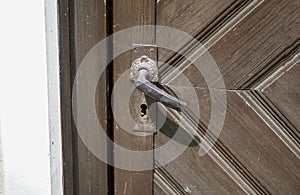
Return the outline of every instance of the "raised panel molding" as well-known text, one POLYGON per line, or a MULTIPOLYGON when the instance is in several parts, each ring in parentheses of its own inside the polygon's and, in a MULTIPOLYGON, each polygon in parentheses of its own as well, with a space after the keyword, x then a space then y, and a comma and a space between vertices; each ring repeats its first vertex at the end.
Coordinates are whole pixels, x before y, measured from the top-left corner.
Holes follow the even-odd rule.
MULTIPOLYGON (((246 193, 270 194, 277 193, 286 193, 297 194, 300 190, 298 182, 300 178, 299 165, 299 120, 300 116, 296 109, 300 107, 299 98, 299 89, 300 75, 299 66, 300 2, 291 0, 283 2, 283 1, 269 0, 271 1, 247 1, 243 3, 236 1, 231 4, 216 17, 213 26, 198 27, 194 26, 193 35, 205 45, 214 57, 221 70, 227 89, 209 89, 213 90, 225 90, 228 95, 228 106, 225 125, 217 142, 212 150, 206 155, 211 159, 246 193), (285 87, 294 86, 287 91, 285 87), (283 98, 288 97, 288 102, 283 98)), ((195 87, 202 108, 200 122, 189 116, 185 116, 185 120, 192 128, 197 130, 197 140, 201 140, 207 130, 207 126, 211 110, 209 97, 210 93, 201 75, 197 74, 193 64, 186 60, 181 56, 175 55, 171 52, 161 50, 159 54, 160 61, 164 61, 168 63, 159 67, 163 77, 169 74, 175 66, 184 72, 195 87)), ((182 169, 187 171, 193 169, 205 170, 204 165, 208 159, 202 157, 202 164, 198 165, 189 161, 194 161, 199 163, 197 155, 197 147, 190 147, 178 159, 164 167, 176 182, 184 189, 184 180, 194 183, 198 182, 200 186, 195 187, 191 192, 202 193, 206 191, 200 188, 202 178, 208 179, 211 175, 208 168, 199 178, 187 179, 183 172, 177 170, 182 169)), ((163 144, 168 138, 162 133, 158 134, 157 144, 163 144)), ((181 50, 190 53, 196 45, 188 45, 181 50)), ((216 183, 217 188, 224 193, 230 189, 222 188, 222 184, 216 183)), ((184 30, 184 26, 190 24, 170 23, 184 30)), ((207 184, 207 188, 214 189, 214 187, 207 184)), ((171 1, 159 1, 166 3, 171 1)), ((171 2, 175 4, 176 0, 171 2)))

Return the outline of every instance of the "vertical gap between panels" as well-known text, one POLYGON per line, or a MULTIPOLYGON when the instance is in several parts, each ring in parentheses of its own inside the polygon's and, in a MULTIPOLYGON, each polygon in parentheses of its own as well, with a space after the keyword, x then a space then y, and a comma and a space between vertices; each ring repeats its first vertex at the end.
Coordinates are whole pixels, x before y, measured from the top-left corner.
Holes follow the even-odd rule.
MULTIPOLYGON (((154 181, 155 165, 155 132, 152 137, 152 141, 153 145, 152 147, 153 149, 153 163, 152 180, 152 194, 156 193, 155 192, 154 185, 154 181)), ((156 42, 156 33, 157 17, 157 6, 158 2, 157 0, 153 0, 154 6, 154 34, 153 45, 154 45, 158 44, 156 42)), ((156 105, 156 111, 155 118, 156 116, 155 121, 157 122, 158 111, 158 107, 156 105)), ((158 48, 155 49, 157 49, 156 52, 157 56, 156 54, 156 62, 158 62, 158 48)), ((158 128, 156 127, 155 127, 156 129, 158 128)))
MULTIPOLYGON (((69 14, 69 34, 70 64, 70 94, 71 92, 70 97, 72 97, 72 90, 71 90, 73 85, 76 73, 76 58, 75 53, 76 55, 75 47, 75 43, 76 39, 75 34, 75 4, 74 0, 68 0, 69 14)), ((73 113, 75 113, 71 107, 71 114, 72 118, 71 121, 72 133, 72 154, 73 160, 72 158, 73 165, 72 163, 73 181, 73 192, 75 195, 79 195, 79 175, 78 171, 79 169, 78 142, 78 135, 76 126, 74 122, 74 117, 73 113)))
MULTIPOLYGON (((114 140, 113 123, 114 125, 111 101, 113 86, 113 61, 108 61, 113 58, 113 41, 111 36, 107 41, 106 43, 107 47, 107 55, 108 65, 106 71, 106 75, 107 81, 106 86, 107 100, 106 98, 107 108, 107 133, 108 137, 112 140, 114 140)), ((109 36, 113 34, 113 1, 106 1, 106 36, 109 36)), ((109 195, 113 195, 114 193, 114 167, 108 164, 107 165, 107 187, 108 193, 109 195)), ((113 162, 113 145, 111 145, 108 141, 108 145, 107 150, 108 148, 107 155, 108 161, 113 162)))

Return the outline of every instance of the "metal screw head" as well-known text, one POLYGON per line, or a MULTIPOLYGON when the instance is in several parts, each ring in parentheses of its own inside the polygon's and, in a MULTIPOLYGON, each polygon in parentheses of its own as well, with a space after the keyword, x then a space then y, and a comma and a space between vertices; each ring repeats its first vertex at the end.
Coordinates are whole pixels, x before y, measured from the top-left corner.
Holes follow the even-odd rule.
POLYGON ((149 57, 144 55, 144 57, 143 55, 140 59, 140 61, 146 63, 150 60, 151 60, 149 57))

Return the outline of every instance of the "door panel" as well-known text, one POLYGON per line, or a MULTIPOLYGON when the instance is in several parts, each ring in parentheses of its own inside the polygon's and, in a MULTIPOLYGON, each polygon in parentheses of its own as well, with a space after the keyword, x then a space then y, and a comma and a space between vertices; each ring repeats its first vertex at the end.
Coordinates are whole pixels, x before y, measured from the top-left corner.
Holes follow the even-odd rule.
POLYGON ((300 104, 300 96, 299 91, 300 81, 299 77, 300 73, 300 60, 299 55, 300 51, 298 48, 291 56, 288 60, 284 60, 277 69, 255 88, 257 89, 269 99, 278 110, 280 110, 283 116, 286 117, 287 123, 291 123, 295 136, 299 138, 300 124, 299 118, 300 114, 299 106, 300 104))
MULTIPOLYGON (((106 36, 104 14, 104 4, 94 0, 87 1, 79 1, 74 4, 74 23, 74 29, 72 29, 72 40, 71 45, 72 55, 71 59, 76 67, 76 69, 71 70, 74 71, 78 70, 80 64, 85 56, 93 46, 106 36)), ((76 155, 75 168, 74 172, 77 177, 74 183, 74 187, 78 192, 80 194, 101 194, 106 192, 107 183, 106 176, 107 165, 99 160, 98 158, 93 155, 82 141, 79 135, 74 140, 76 149, 78 153, 76 155)), ((95 95, 95 104, 100 123, 105 126, 106 116, 106 95, 105 85, 101 84, 106 82, 106 76, 104 73, 99 80, 99 84, 95 95)), ((85 125, 87 128, 90 124, 88 122, 85 125)), ((91 60, 97 60, 96 58, 91 60)))
MULTIPOLYGON (((258 112, 261 108, 253 103, 256 92, 244 91, 231 91, 227 93, 227 111, 225 123, 220 136, 212 149, 206 156, 202 157, 198 156, 199 147, 197 143, 192 142, 188 149, 175 160, 169 164, 161 168, 156 169, 156 174, 159 173, 164 180, 172 180, 163 185, 178 185, 177 188, 182 189, 191 189, 194 194, 211 192, 220 193, 243 193, 243 191, 249 193, 275 193, 283 194, 287 192, 295 194, 300 191, 298 182, 300 175, 299 168, 300 164, 299 157, 299 148, 297 145, 293 148, 288 145, 294 143, 292 139, 288 137, 284 129, 270 126, 265 120, 267 116, 270 121, 269 113, 264 113, 258 112), (282 136, 286 136, 285 140, 281 139, 280 132, 282 136), (237 189, 231 188, 237 184, 237 189), (225 184, 219 183, 226 180, 225 184)), ((155 140, 156 148, 165 143, 175 134, 170 134, 170 132, 174 132, 178 127, 171 121, 161 128, 155 140)), ((212 111, 208 108, 210 105, 201 101, 201 118, 208 119, 212 111)), ((198 136, 194 139, 201 139, 206 131, 206 125, 200 121, 197 127, 193 127, 197 130, 198 136)), ((200 89, 196 89, 199 98, 209 95, 208 90, 200 89)), ((188 120, 187 122, 195 125, 195 121, 188 120)), ((189 129, 183 129, 183 131, 189 131, 189 129)))
MULTIPOLYGON (((64 172, 64 193, 69 194, 231 194, 299 194, 300 190, 300 129, 299 95, 300 73, 299 65, 300 15, 300 2, 296 0, 218 0, 166 0, 150 1, 146 0, 80 1, 69 1, 59 0, 60 34, 60 74, 62 110, 62 125, 64 172), (107 130, 107 134, 117 145, 136 151, 152 150, 171 140, 185 146, 185 138, 192 138, 192 142, 188 144, 186 150, 173 161, 163 166, 156 161, 154 152, 138 162, 144 164, 144 160, 152 162, 154 170, 140 171, 124 170, 106 165, 94 156, 84 144, 79 136, 72 118, 76 117, 76 109, 72 105, 72 90, 75 75, 81 62, 91 48, 108 35, 119 32, 125 28, 155 24, 167 26, 187 32, 199 41, 209 52, 215 61, 222 75, 213 78, 216 83, 224 78, 225 87, 208 88, 203 75, 196 69, 196 65, 187 60, 183 55, 161 48, 151 57, 163 63, 159 64, 159 76, 161 81, 172 74, 174 68, 178 68, 192 84, 191 88, 184 82, 174 83, 176 87, 183 89, 192 89, 196 94, 200 109, 200 118, 164 107, 156 110, 156 114, 165 113, 167 118, 160 130, 153 136, 152 132, 135 131, 127 132, 118 123, 111 107, 128 107, 131 116, 121 116, 142 124, 140 105, 151 103, 151 100, 135 88, 127 105, 117 102, 112 103, 113 98, 112 91, 137 57, 146 53, 136 53, 133 44, 156 45, 156 29, 133 32, 122 40, 131 39, 132 49, 114 57, 109 67, 99 80, 96 93, 95 103, 99 121, 107 130), (202 138, 207 135, 213 110, 212 103, 217 102, 222 103, 222 99, 214 99, 210 96, 221 93, 226 93, 227 106, 224 123, 220 136, 212 134, 208 136, 208 140, 216 139, 212 149, 204 156, 199 155, 199 144, 206 142, 202 138), (180 132, 182 140, 173 137, 176 132, 180 132), (177 118, 183 116, 181 123, 177 118)), ((108 62, 118 48, 123 48, 122 44, 116 44, 112 38, 106 41, 108 62)), ((117 162, 129 157, 116 152, 116 147, 111 147, 107 156, 117 162)), ((198 44, 186 43, 181 50, 184 54, 191 55, 198 44)), ((187 102, 192 102, 190 93, 182 93, 182 99, 187 102)), ((129 75, 120 92, 125 92, 130 84, 129 75)), ((168 86, 159 86, 168 92, 173 93, 168 86)), ((92 116, 86 116, 86 128, 92 116)), ((212 119, 216 123, 223 121, 219 118, 212 119)), ((217 106, 216 110, 220 112, 221 108, 217 106)), ((97 62, 97 57, 90 62, 97 62)))
MULTIPOLYGON (((146 25, 155 25, 155 1, 139 0, 114 0, 112 3, 113 22, 112 27, 112 32, 116 33, 127 28, 146 25)), ((152 194, 153 190, 153 170, 139 171, 123 170, 116 167, 114 169, 114 181, 112 185, 114 186, 114 194, 152 194)), ((116 85, 120 78, 126 71, 130 69, 132 63, 136 58, 147 54, 142 52, 135 55, 133 44, 140 44, 155 45, 155 29, 152 30, 139 29, 140 31, 133 32, 129 36, 132 49, 114 58, 112 72, 113 84, 116 85)), ((134 151, 153 150, 153 138, 152 133, 142 132, 136 132, 132 129, 128 132, 122 128, 122 126, 116 121, 114 121, 112 129, 114 143, 118 145, 134 151)), ((141 104, 148 104, 143 93, 136 89, 132 93, 129 101, 129 105, 119 104, 116 101, 115 107, 124 107, 128 106, 130 110, 131 116, 127 116, 128 120, 134 120, 138 123, 143 123, 143 119, 141 117, 141 104)), ((123 47, 122 43, 129 40, 118 40, 120 44, 112 44, 114 51, 123 47)), ((123 161, 121 154, 114 152, 114 161, 123 161)), ((149 161, 153 162, 153 153, 151 153, 144 161, 149 161)), ((130 90, 124 83, 120 85, 124 88, 118 90, 130 90)), ((129 80, 129 74, 125 76, 129 80)), ((141 161, 138 163, 142 164, 145 162, 141 161)), ((128 156, 123 156, 123 158, 128 158, 128 156)))
POLYGON ((209 26, 211 26, 216 23, 216 20, 220 20, 220 18, 226 14, 226 12, 230 11, 241 4, 242 4, 242 1, 230 0, 226 1, 208 0, 203 0, 200 2, 196 0, 187 0, 183 3, 177 0, 160 0, 157 4, 157 23, 160 25, 169 26, 186 32, 193 36, 197 36, 209 26))
MULTIPOLYGON (((299 127, 298 120, 300 116, 299 109, 299 88, 300 74, 299 70, 300 6, 299 1, 292 0, 283 2, 274 0, 262 1, 220 1, 212 3, 204 1, 188 1, 184 5, 180 0, 158 1, 157 24, 174 27, 189 33, 199 40, 208 50, 219 67, 225 83, 225 88, 208 88, 203 76, 192 63, 182 56, 166 49, 159 48, 158 59, 163 62, 168 62, 159 67, 161 78, 165 78, 171 74, 174 68, 178 68, 191 82, 198 97, 201 115, 196 120, 184 115, 184 122, 188 123, 192 129, 197 132, 194 140, 184 152, 175 160, 168 164, 155 170, 155 190, 156 194, 171 193, 170 189, 175 189, 174 193, 199 194, 211 193, 215 194, 234 193, 241 194, 245 193, 270 194, 298 194, 300 190, 299 180, 300 176, 300 160, 299 127), (211 104, 212 100, 210 95, 221 91, 226 92, 227 100, 226 118, 220 135, 214 146, 209 153, 202 157, 198 155, 200 141, 207 132, 212 110, 211 104)), ((155 148, 171 139, 178 126, 176 119, 169 115, 169 122, 164 125, 155 137, 155 148)), ((186 55, 190 55, 193 50, 197 45, 187 44, 182 50, 186 55)), ((186 83, 173 83, 182 88, 186 83)), ((183 127, 183 131, 189 132, 191 129, 183 127)), ((223 78, 215 77, 216 82, 223 78)), ((187 100, 191 97, 182 95, 187 100)))
MULTIPOLYGON (((107 165, 95 157, 88 149, 79 137, 74 121, 76 114, 76 110, 72 106, 72 97, 76 98, 77 94, 72 92, 73 85, 75 76, 81 62, 90 49, 102 39, 106 37, 105 20, 105 9, 104 2, 99 2, 95 0, 79 1, 70 1, 58 0, 59 16, 59 54, 60 82, 61 116, 61 124, 63 160, 63 194, 102 194, 107 192, 107 165)), ((105 127, 106 115, 106 89, 105 84, 107 79, 104 73, 98 81, 104 85, 98 85, 95 95, 96 99, 95 104, 100 123, 105 127)), ((94 58, 90 61, 97 63, 97 59, 94 58)), ((88 121, 84 125, 88 127, 88 121)))
MULTIPOLYGON (((299 11, 299 2, 294 0, 286 1, 270 1, 250 1, 243 6, 239 6, 234 10, 228 13, 225 11, 228 15, 226 19, 220 21, 218 28, 213 29, 209 32, 206 32, 208 36, 204 39, 198 38, 201 42, 209 51, 218 65, 223 77, 227 89, 250 88, 254 81, 271 68, 269 63, 277 58, 283 51, 290 52, 290 48, 293 47, 298 38, 299 33, 299 20, 300 16, 299 11)), ((162 51, 159 55, 159 61, 165 61, 180 69, 185 68, 190 64, 185 62, 178 55, 172 56, 172 52, 167 53, 162 51)), ((205 82, 191 75, 188 79, 196 86, 201 87, 205 86, 205 82)), ((173 26, 172 22, 169 26, 178 28, 189 33, 191 31, 183 28, 191 23, 196 23, 192 20, 181 25, 177 23, 173 26)), ((160 67, 160 74, 165 75, 169 74, 164 65, 160 67)), ((164 20, 159 20, 162 14, 158 8, 158 24, 165 25, 164 20)), ((193 25, 193 32, 204 31, 202 27, 197 27, 197 25, 193 25)), ((182 17, 175 12, 168 17, 178 18, 182 17)), ((202 1, 190 5, 194 7, 202 6, 202 1)), ((195 71, 186 68, 185 74, 195 71)), ((208 9, 208 15, 212 9, 208 9)))
MULTIPOLYGON (((178 194, 189 194, 189 190, 193 194, 200 194, 211 193, 215 194, 234 193, 243 193, 243 192, 235 181, 224 171, 222 166, 212 158, 208 155, 201 157, 198 155, 199 149, 197 142, 193 141, 187 149, 175 160, 161 168, 159 164, 155 164, 160 167, 155 170, 155 174, 156 174, 160 177, 158 181, 155 176, 155 182, 158 182, 162 185, 167 185, 163 189, 165 190, 174 186, 178 194)), ((184 129, 178 129, 178 126, 171 121, 167 121, 158 134, 155 140, 156 147, 167 143, 172 137, 167 133, 174 131, 189 131, 184 129)), ((166 191, 167 194, 173 194, 169 192, 171 191, 166 191)))
MULTIPOLYGON (((167 26, 184 31, 195 37, 200 40, 204 39, 205 37, 209 36, 214 29, 218 27, 219 23, 223 23, 228 16, 240 9, 240 7, 243 7, 243 1, 236 1, 232 0, 224 1, 213 1, 205 0, 201 1, 193 0, 188 0, 184 2, 177 0, 162 0, 157 3, 157 25, 167 26)), ((176 54, 170 51, 165 51, 159 48, 159 57, 160 61, 167 62, 171 56, 176 54)))
POLYGON ((296 194, 300 191, 298 182, 300 175, 299 169, 300 163, 299 159, 297 157, 264 122, 257 114, 253 108, 249 105, 248 101, 243 99, 243 95, 248 95, 247 92, 241 92, 241 94, 237 93, 229 94, 227 96, 228 105, 227 110, 226 120, 219 139, 239 161, 271 194, 275 193, 284 194, 286 191, 292 194, 296 194))

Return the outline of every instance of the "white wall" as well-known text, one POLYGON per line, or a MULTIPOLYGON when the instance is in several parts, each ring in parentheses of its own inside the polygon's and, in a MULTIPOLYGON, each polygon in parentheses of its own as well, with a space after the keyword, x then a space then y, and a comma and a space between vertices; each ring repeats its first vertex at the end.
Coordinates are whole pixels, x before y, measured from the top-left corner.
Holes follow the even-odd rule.
POLYGON ((47 76, 45 36, 44 13, 44 0, 16 0, 14 1, 1 1, 0 6, 0 97, 1 142, 3 163, 0 162, 0 176, 4 174, 4 180, 0 178, 0 195, 4 185, 5 194, 12 195, 40 194, 45 195, 50 194, 50 176, 49 153, 49 141, 47 105, 47 76), (5 167, 1 167, 2 163, 5 167))

